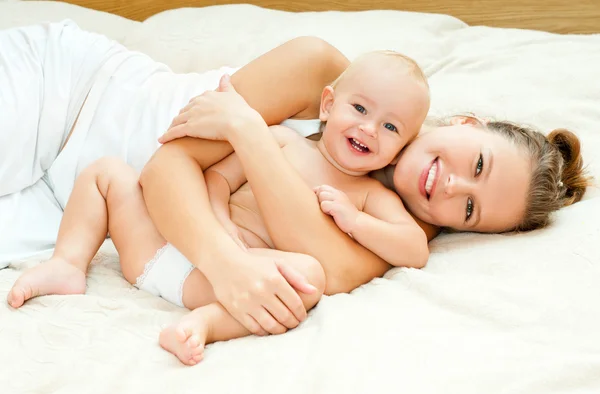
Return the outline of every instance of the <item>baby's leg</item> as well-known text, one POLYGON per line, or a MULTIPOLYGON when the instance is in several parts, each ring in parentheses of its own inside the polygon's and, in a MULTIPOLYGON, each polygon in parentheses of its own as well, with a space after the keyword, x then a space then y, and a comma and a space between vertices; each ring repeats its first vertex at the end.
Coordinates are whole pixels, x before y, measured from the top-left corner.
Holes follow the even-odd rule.
MULTIPOLYGON (((223 341, 250 335, 250 333, 217 302, 210 286, 201 272, 196 269, 189 276, 184 285, 183 296, 185 306, 189 308, 197 304, 194 299, 202 300, 202 302, 211 301, 209 305, 203 306, 195 309, 185 316, 177 323, 165 329, 161 332, 159 341, 161 346, 178 357, 184 364, 193 365, 202 360, 204 347, 206 344, 218 341, 223 341)), ((315 259, 306 255, 267 249, 251 249, 250 252, 267 256, 277 259, 305 276, 310 284, 317 288, 317 292, 309 295, 299 293, 307 310, 316 305, 322 295, 325 288, 325 274, 319 262, 315 259)))
POLYGON ((165 242, 153 225, 147 213, 138 182, 138 175, 133 169, 119 159, 102 158, 85 169, 76 180, 73 191, 68 201, 60 227, 55 250, 51 259, 24 273, 15 283, 8 296, 9 305, 19 308, 26 300, 36 296, 52 294, 81 294, 85 292, 85 278, 88 266, 107 234, 107 228, 120 255, 122 268, 126 278, 138 276, 144 265, 165 242))

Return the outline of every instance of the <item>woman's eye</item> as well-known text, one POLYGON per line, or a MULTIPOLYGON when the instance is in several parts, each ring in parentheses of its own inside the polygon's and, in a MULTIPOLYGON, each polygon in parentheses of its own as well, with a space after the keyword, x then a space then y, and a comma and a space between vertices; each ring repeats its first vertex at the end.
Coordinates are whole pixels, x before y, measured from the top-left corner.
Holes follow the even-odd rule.
POLYGON ((361 113, 365 114, 366 113, 366 109, 361 105, 359 104, 355 104, 353 105, 356 110, 361 113))
POLYGON ((477 176, 482 172, 483 166, 483 158, 481 153, 479 156, 479 157, 476 168, 475 175, 476 176, 477 176))
POLYGON ((397 130, 397 129, 393 124, 389 123, 385 123, 384 126, 387 129, 391 131, 396 132, 397 130))
POLYGON ((468 222, 473 212, 474 206, 473 202, 471 198, 468 198, 466 208, 466 217, 465 221, 467 221, 468 222))

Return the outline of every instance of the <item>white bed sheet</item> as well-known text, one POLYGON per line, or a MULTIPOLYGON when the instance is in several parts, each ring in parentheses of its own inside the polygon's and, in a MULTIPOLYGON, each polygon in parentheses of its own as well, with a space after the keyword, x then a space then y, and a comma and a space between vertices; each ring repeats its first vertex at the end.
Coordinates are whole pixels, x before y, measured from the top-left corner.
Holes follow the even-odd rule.
MULTIPOLYGON (((35 299, 19 310, 12 310, 0 301, 0 393, 334 393, 533 393, 600 393, 600 192, 592 188, 583 202, 559 211, 551 228, 521 235, 448 234, 435 239, 426 269, 396 269, 349 294, 325 297, 302 326, 284 335, 264 338, 250 337, 208 346, 205 361, 196 367, 185 367, 156 344, 160 327, 181 316, 185 311, 132 287, 122 278, 112 244, 107 243, 90 271, 87 296, 49 296, 35 299)), ((71 18, 84 28, 105 34, 172 66, 177 71, 201 71, 227 65, 238 66, 293 36, 311 34, 326 38, 351 58, 364 51, 385 48, 399 50, 417 59, 431 79, 433 115, 469 111, 485 116, 531 123, 548 131, 557 127, 569 127, 579 134, 591 173, 600 179, 600 91, 597 80, 600 67, 600 35, 562 36, 532 31, 471 27, 449 16, 382 11, 359 13, 319 13, 292 14, 243 5, 167 11, 141 23, 56 2, 8 2, 0 2, 0 28, 71 18)), ((34 262, 18 262, 0 273, 0 299, 4 298, 20 271, 34 262)))

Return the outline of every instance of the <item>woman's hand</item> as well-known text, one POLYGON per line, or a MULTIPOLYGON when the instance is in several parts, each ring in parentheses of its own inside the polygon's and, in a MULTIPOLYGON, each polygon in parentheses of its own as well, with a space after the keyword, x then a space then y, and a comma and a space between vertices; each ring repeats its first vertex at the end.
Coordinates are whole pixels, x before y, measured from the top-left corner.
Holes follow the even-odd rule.
POLYGON ((174 119, 168 130, 157 140, 163 144, 174 139, 181 138, 186 136, 214 140, 228 140, 228 132, 242 130, 249 124, 265 124, 260 114, 248 105, 242 96, 236 92, 230 81, 230 77, 226 74, 221 79, 217 91, 208 91, 199 96, 192 98, 186 107, 184 107, 174 119))
POLYGON ((230 314, 251 332, 257 335, 274 334, 280 334, 296 326, 306 318, 306 309, 294 288, 298 291, 307 294, 313 294, 317 289, 309 284, 303 276, 292 269, 285 266, 273 258, 245 252, 243 260, 236 261, 233 265, 224 264, 218 275, 211 280, 216 298, 227 310, 230 314))

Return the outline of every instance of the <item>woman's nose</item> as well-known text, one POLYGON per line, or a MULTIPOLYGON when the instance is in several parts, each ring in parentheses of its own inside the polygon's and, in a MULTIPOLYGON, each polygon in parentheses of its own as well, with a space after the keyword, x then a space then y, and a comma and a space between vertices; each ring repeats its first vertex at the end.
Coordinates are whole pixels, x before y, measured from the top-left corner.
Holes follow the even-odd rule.
POLYGON ((458 195, 471 194, 473 185, 472 186, 472 182, 454 174, 449 174, 447 178, 444 190, 444 193, 450 197, 458 195))

